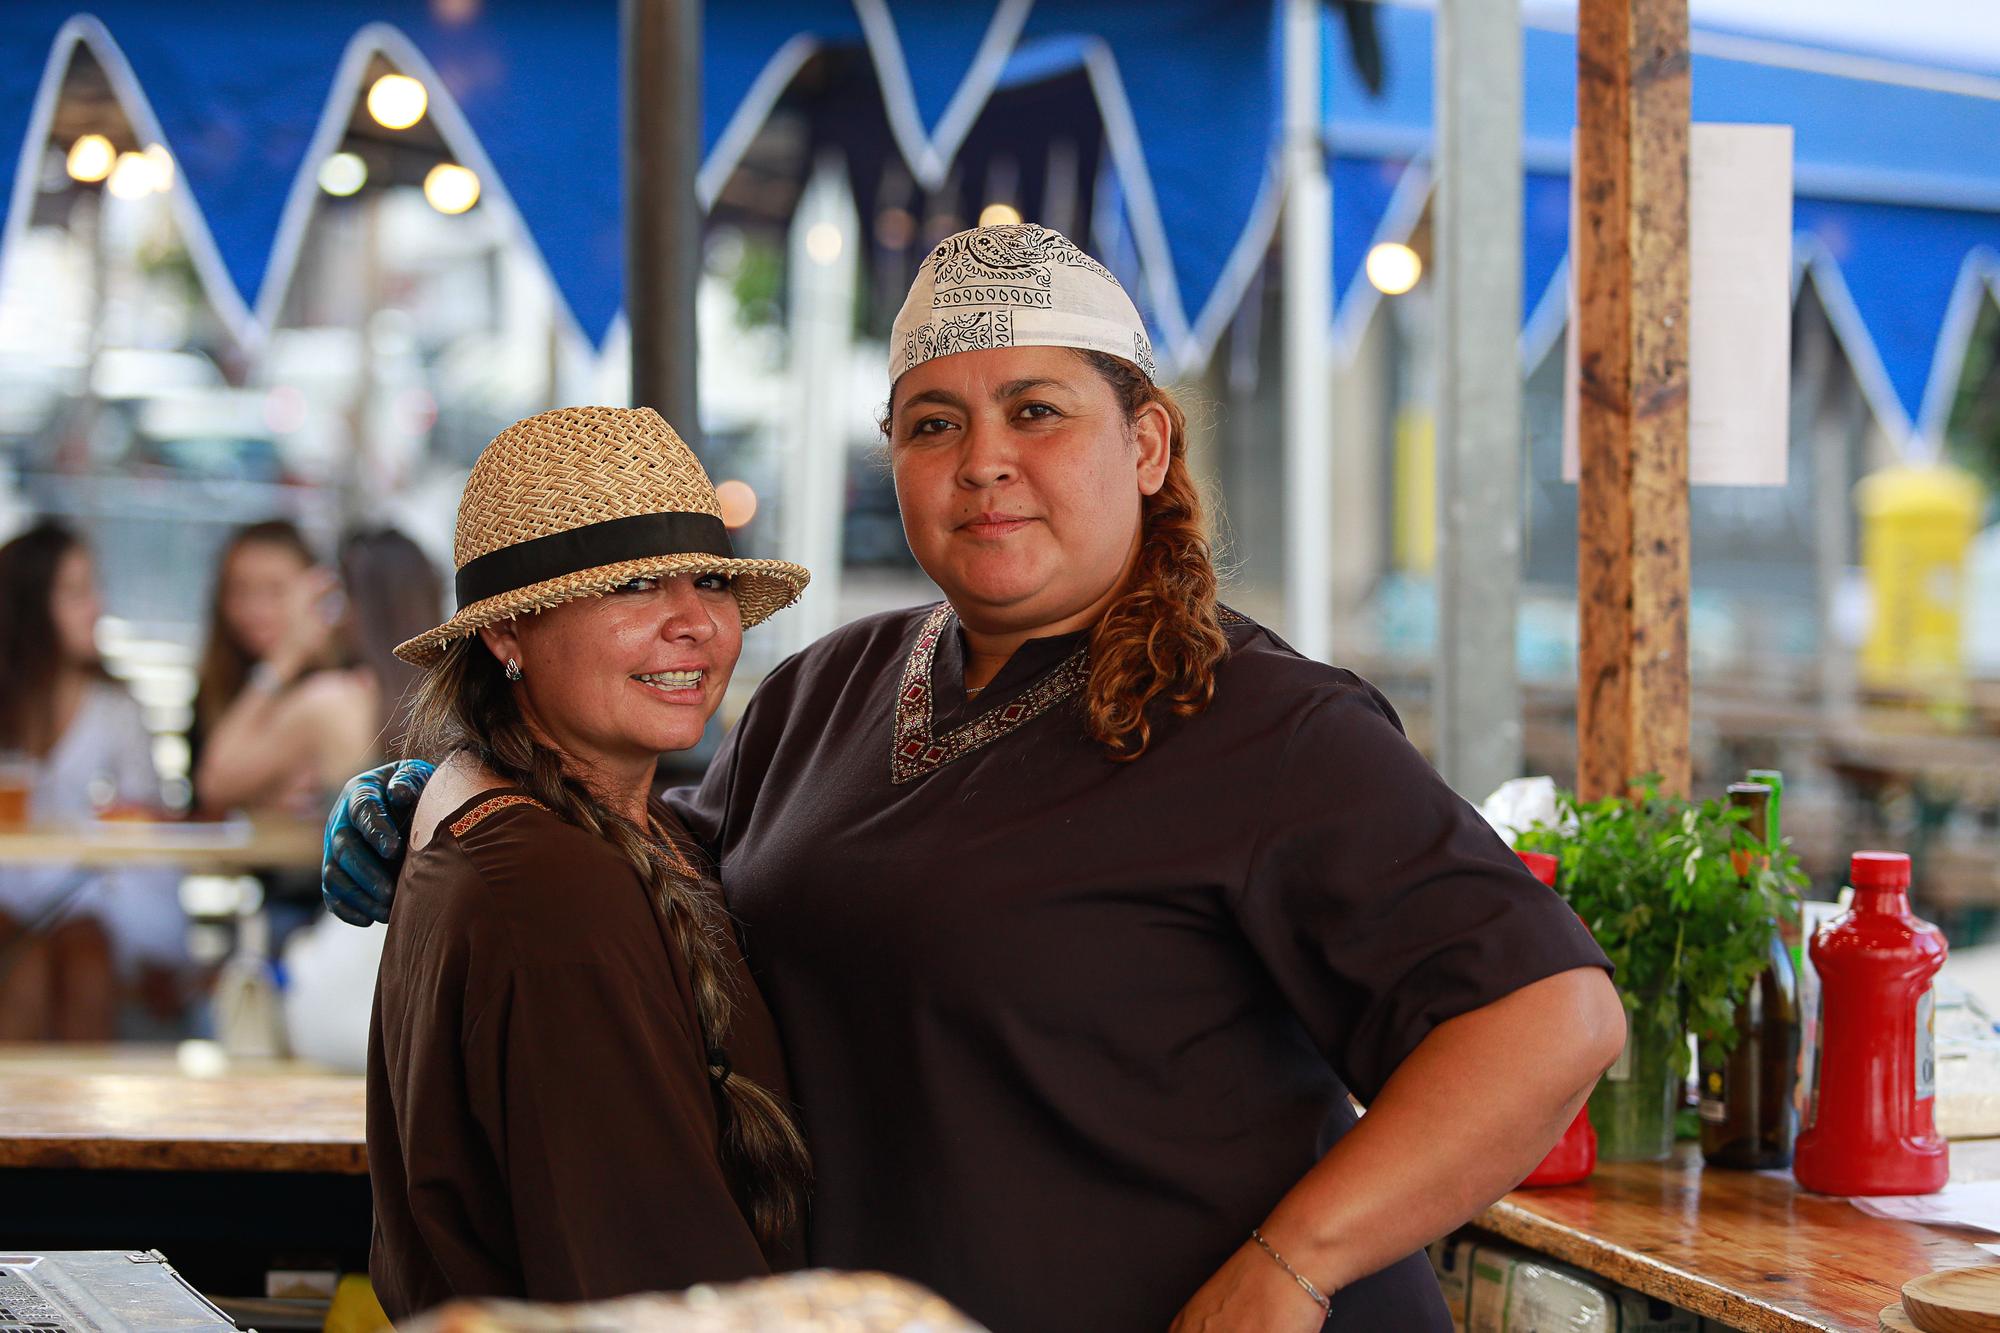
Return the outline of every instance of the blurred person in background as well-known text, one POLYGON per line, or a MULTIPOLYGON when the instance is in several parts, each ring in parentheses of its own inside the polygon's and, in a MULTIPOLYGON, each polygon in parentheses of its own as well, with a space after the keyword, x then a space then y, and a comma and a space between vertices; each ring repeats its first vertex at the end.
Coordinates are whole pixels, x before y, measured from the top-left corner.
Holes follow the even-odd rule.
MULTIPOLYGON (((318 564, 296 525, 280 518, 246 526, 233 535, 219 558, 208 641, 201 661, 190 745, 195 808, 213 816, 233 810, 278 817, 313 815, 356 764, 375 763, 393 754, 412 671, 393 658, 392 646, 434 622, 443 589, 435 570, 412 541, 389 529, 362 530, 342 543, 337 572, 318 564)), ((294 868, 259 872, 269 913, 270 947, 281 951, 294 932, 321 915, 316 882, 310 871, 294 868)), ((373 952, 353 962, 372 987, 373 952)))
MULTIPOLYGON (((357 530, 342 543, 338 563, 346 607, 340 652, 367 687, 372 761, 402 755, 411 702, 424 673, 395 656, 395 648, 435 625, 445 609, 442 577, 414 541, 394 528, 357 530)), ((382 932, 350 930, 324 918, 292 935, 283 952, 287 982, 283 999, 287 1034, 293 1053, 327 1067, 357 1073, 365 1069, 370 1006, 383 946, 382 932)))
POLYGON ((373 691, 378 727, 373 739, 373 751, 384 758, 400 755, 409 723, 409 710, 422 673, 395 656, 394 648, 436 622, 445 605, 443 578, 415 541, 392 527, 356 530, 342 543, 338 563, 347 606, 346 653, 373 691))
POLYGON ((201 663, 190 743, 195 805, 211 814, 235 809, 301 815, 312 812, 351 770, 353 760, 376 753, 378 690, 365 672, 347 669, 340 634, 346 601, 336 574, 318 566, 298 529, 288 521, 272 520, 243 527, 228 542, 219 561, 209 635, 201 663))
MULTIPOLYGON (((11 752, 28 784, 28 817, 38 823, 160 812, 160 787, 138 702, 106 671, 95 646, 95 627, 102 608, 89 551, 75 534, 54 521, 43 521, 0 548, 0 748, 11 752)), ((0 866, 0 1039, 110 1040, 117 1031, 120 995, 128 988, 143 996, 159 1018, 179 1009, 178 969, 185 961, 185 924, 172 871, 136 868, 98 873, 82 866, 0 866)))

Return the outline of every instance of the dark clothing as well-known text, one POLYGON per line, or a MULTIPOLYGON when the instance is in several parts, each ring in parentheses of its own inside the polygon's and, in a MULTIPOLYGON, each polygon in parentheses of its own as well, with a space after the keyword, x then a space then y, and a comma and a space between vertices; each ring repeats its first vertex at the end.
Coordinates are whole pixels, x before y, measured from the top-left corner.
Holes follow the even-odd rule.
MULTIPOLYGON (((1000 1333, 1157 1333, 1354 1120, 1347 1093, 1367 1101, 1434 1026, 1556 972, 1606 963, 1578 921, 1419 757, 1383 696, 1354 674, 1302 659, 1265 630, 1232 614, 1212 706, 1193 720, 1159 719, 1150 751, 1134 763, 1112 763, 1082 729, 1082 634, 1026 643, 975 701, 965 697, 963 643, 949 614, 918 609, 860 620, 789 660, 767 678, 683 818, 718 853, 730 903, 781 1029, 819 1173, 808 1250, 815 1265, 886 1270, 924 1282, 1000 1333), (934 666, 906 665, 929 628, 937 643, 934 666)), ((1405 1332, 1450 1327, 1427 1261, 1417 1253, 1336 1294, 1334 1327, 1405 1332)))
MULTIPOLYGON (((403 867, 378 979, 367 1079, 367 1140, 375 1213, 370 1272, 386 1312, 398 1319, 456 1296, 493 1295, 555 1301, 587 1300, 762 1275, 769 1267, 719 1165, 717 1115, 687 967, 640 878, 609 844, 515 794, 488 791, 448 816, 403 867)), ((787 1096, 775 1031, 739 957, 739 991, 728 1054, 736 1069, 787 1096)))

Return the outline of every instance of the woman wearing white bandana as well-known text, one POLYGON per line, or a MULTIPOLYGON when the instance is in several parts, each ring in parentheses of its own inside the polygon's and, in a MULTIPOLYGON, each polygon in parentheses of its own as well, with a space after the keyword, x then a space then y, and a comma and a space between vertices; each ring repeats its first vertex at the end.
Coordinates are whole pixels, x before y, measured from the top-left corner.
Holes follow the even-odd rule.
MULTIPOLYGON (((1409 746, 1386 699, 1353 673, 1302 659, 1266 629, 1219 605, 1179 406, 1157 385, 1140 317, 1108 272, 1056 232, 1025 225, 960 232, 929 256, 894 327, 887 435, 907 540, 946 603, 856 621, 783 664, 767 677, 700 788, 672 802, 711 853, 780 1029, 818 1172, 809 1241, 813 1264, 889 1271, 925 1282, 1000 1333, 1449 1328, 1420 1247, 1471 1217, 1535 1166, 1623 1043, 1622 1011, 1588 934, 1409 746)), ((385 919, 384 867, 401 849, 383 793, 386 770, 359 780, 331 822, 328 903, 350 920, 385 919)), ((397 805, 422 774, 400 774, 397 805)))

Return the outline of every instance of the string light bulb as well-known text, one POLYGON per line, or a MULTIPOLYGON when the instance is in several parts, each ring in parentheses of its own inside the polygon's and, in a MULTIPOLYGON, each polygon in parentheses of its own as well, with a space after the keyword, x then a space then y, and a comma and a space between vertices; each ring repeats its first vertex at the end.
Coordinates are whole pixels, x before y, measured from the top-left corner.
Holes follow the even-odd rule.
POLYGON ((317 181, 321 189, 330 196, 344 198, 354 196, 366 185, 369 175, 366 163, 358 154, 342 151, 329 155, 322 163, 317 176, 317 181))
POLYGON ((145 149, 143 155, 151 166, 153 179, 152 187, 155 191, 164 193, 172 188, 176 174, 176 164, 170 152, 161 143, 151 143, 145 149))
POLYGON ((1020 224, 1023 220, 1020 211, 1012 205, 1000 202, 994 202, 983 206, 978 218, 979 228, 1020 224))
POLYGON ((118 155, 109 139, 103 135, 91 133, 80 136, 72 145, 66 156, 66 169, 69 176, 80 183, 90 184, 104 181, 112 172, 118 155))
POLYGON ((1366 256, 1365 271, 1369 282, 1381 293, 1392 296, 1404 294, 1413 289, 1421 278, 1423 266, 1421 258, 1409 245, 1395 242, 1383 242, 1372 247, 1366 256))
POLYGON ((446 162, 433 166, 427 174, 423 184, 423 192, 430 205, 439 212, 448 215, 458 215, 469 211, 478 201, 481 191, 481 183, 476 173, 461 165, 446 162))
POLYGON ((808 228, 804 240, 806 252, 813 261, 821 265, 830 265, 839 258, 844 247, 844 241, 840 228, 831 222, 819 222, 808 228))
POLYGON ((142 198, 155 190, 156 176, 154 164, 141 151, 120 152, 106 182, 106 190, 116 198, 129 201, 142 198))
POLYGON ((428 108, 428 92, 420 81, 402 74, 385 74, 376 80, 367 94, 366 105, 370 115, 379 125, 392 130, 406 130, 421 121, 428 108))

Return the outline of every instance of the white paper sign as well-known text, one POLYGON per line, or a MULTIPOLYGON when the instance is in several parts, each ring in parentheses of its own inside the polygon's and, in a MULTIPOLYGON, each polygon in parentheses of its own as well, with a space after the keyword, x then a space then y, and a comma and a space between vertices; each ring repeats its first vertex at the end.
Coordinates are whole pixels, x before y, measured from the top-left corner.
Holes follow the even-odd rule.
MULTIPOLYGON (((1689 468, 1690 484, 1782 486, 1788 482, 1792 269, 1792 126, 1784 125, 1693 124, 1690 133, 1689 468)), ((1578 480, 1577 409, 1578 353, 1574 280, 1569 291, 1570 335, 1566 343, 1563 479, 1578 480)), ((1577 235, 1574 174, 1572 178, 1571 236, 1577 235)))
POLYGON ((1855 1197, 1850 1200, 1854 1207, 1872 1216, 1931 1225, 1973 1228, 2000 1233, 2000 1181, 1951 1182, 1941 1190, 1930 1195, 1855 1197))

